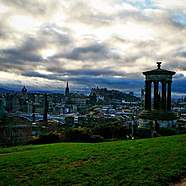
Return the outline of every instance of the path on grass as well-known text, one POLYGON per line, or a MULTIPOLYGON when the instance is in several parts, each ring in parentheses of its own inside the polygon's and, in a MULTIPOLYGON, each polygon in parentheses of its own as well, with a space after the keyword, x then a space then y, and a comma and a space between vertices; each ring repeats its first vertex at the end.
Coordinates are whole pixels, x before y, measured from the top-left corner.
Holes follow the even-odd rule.
POLYGON ((174 186, 186 186, 186 178, 183 179, 183 180, 180 181, 182 182, 174 184, 174 186))

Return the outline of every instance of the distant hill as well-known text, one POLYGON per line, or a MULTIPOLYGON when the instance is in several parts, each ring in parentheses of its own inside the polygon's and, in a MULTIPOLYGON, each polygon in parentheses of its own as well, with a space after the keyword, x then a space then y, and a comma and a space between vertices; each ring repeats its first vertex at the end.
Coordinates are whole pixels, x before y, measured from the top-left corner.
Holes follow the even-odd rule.
POLYGON ((186 176, 186 135, 177 135, 179 136, 163 137, 139 140, 107 142, 94 144, 84 143, 60 143, 44 145, 31 145, 6 148, 0 148, 0 185, 6 186, 11 185, 92 185, 115 185, 138 186, 136 185, 151 186, 160 185, 165 186, 171 183, 179 180, 182 176, 186 176))
MULTIPOLYGON (((60 92, 60 93, 63 91, 59 91, 47 90, 28 90, 29 93, 42 93, 40 94, 49 93, 55 93, 58 92, 56 93, 60 92)), ((20 90, 16 89, 14 90, 10 89, 6 88, 8 89, 4 88, 0 88, 0 93, 11 93, 20 92, 21 88, 20 90)))
POLYGON ((0 88, 0 93, 12 93, 16 91, 8 89, 2 88, 0 88))

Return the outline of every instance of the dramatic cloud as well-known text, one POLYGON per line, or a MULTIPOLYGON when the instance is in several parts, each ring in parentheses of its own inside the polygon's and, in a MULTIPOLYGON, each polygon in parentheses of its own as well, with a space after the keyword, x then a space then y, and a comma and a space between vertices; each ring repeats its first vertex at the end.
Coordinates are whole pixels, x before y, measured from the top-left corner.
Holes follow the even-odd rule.
POLYGON ((132 89, 136 91, 143 87, 143 80, 142 71, 149 70, 156 67, 155 61, 160 60, 164 61, 163 68, 176 71, 174 91, 183 93, 184 89, 180 86, 186 79, 186 0, 169 1, 167 0, 92 0, 70 0, 66 1, 56 0, 12 0, 14 1, 0 0, 0 85, 10 84, 20 86, 24 84, 34 87, 39 87, 51 89, 61 89, 68 79, 72 88, 77 88, 85 89, 94 86, 103 86, 125 90, 132 89))

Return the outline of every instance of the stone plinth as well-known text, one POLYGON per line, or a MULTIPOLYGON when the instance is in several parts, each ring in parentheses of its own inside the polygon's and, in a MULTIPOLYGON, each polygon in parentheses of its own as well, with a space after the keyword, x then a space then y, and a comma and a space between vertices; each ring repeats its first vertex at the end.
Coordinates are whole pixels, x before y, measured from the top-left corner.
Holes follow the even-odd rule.
POLYGON ((177 113, 169 111, 164 112, 164 111, 157 110, 153 110, 149 111, 145 110, 141 113, 140 113, 139 117, 142 119, 155 120, 174 120, 178 119, 178 117, 177 113))

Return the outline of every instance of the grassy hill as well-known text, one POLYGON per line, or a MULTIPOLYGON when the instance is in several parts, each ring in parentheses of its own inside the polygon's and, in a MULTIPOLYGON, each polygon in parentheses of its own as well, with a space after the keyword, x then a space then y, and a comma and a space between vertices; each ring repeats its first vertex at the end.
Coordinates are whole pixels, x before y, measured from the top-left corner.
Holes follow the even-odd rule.
POLYGON ((150 186, 157 185, 167 185, 171 182, 173 182, 182 176, 186 176, 186 135, 181 135, 177 136, 129 141, 118 141, 93 144, 83 143, 63 143, 44 145, 32 145, 7 148, 0 148, 0 185, 65 185, 146 185, 150 186))

